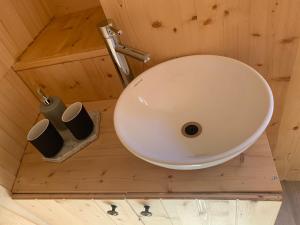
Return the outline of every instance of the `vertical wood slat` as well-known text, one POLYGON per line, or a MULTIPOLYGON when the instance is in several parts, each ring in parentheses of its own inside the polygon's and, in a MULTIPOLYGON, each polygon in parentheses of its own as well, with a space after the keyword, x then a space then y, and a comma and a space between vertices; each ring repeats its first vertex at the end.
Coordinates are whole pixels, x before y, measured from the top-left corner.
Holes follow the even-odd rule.
MULTIPOLYGON (((37 34, 50 22, 52 16, 45 6, 38 0, 4 0, 1 2, 0 15, 0 184, 9 189, 11 188, 25 147, 27 143, 26 138, 26 133, 36 119, 38 112, 38 105, 37 101, 15 72, 10 69, 16 59, 34 39, 37 34)), ((9 215, 9 212, 2 210, 5 215, 9 215)))
POLYGON ((78 200, 74 199, 58 200, 12 200, 5 190, 0 187, 0 215, 4 215, 1 219, 2 224, 19 224, 22 220, 22 224, 51 225, 71 224, 80 225, 89 224, 93 225, 102 224, 108 225, 113 224, 123 225, 130 224, 144 224, 159 225, 163 224, 182 225, 196 225, 200 224, 211 225, 230 225, 234 224, 243 225, 248 225, 252 224, 259 225, 273 225, 282 202, 266 201, 234 200, 204 200, 192 199, 186 200, 172 199, 124 200, 100 200, 84 199, 78 200), (105 212, 109 209, 110 202, 116 204, 119 215, 113 218, 105 212), (143 209, 144 204, 150 205, 150 211, 154 214, 150 217, 144 217, 139 214, 143 209))
MULTIPOLYGON (((14 200, 19 206, 23 208, 28 212, 37 217, 41 220, 48 224, 53 225, 69 224, 80 225, 87 225, 85 224, 93 225, 102 224, 109 225, 113 225, 115 224, 111 218, 101 209, 95 200, 90 200, 85 200, 14 200)), ((124 225, 126 224, 130 224, 129 221, 125 221, 124 225)))
POLYGON ((150 211, 153 213, 151 217, 145 217, 141 216, 141 219, 145 225, 149 224, 153 225, 162 224, 185 225, 196 225, 200 224, 211 225, 231 225, 235 224, 242 225, 248 225, 252 224, 259 225, 272 225, 274 224, 282 202, 270 201, 231 200, 198 200, 194 199, 188 200, 172 200, 162 199, 160 200, 128 200, 128 202, 137 214, 143 209, 143 205, 148 204, 150 207, 150 211))
POLYGON ((0 67, 0 71, 2 75, 6 73, 8 69, 12 66, 16 59, 34 39, 37 34, 50 22, 52 16, 43 4, 38 0, 31 0, 27 1, 23 0, 4 0, 1 2, 0 15, 0 63, 0 67), (5 68, 2 66, 5 65, 5 68))
POLYGON ((22 20, 26 28, 29 32, 32 37, 35 37, 49 22, 49 20, 52 16, 46 8, 47 6, 41 3, 40 0, 33 0, 29 1, 25 0, 13 0, 11 1, 13 5, 13 6, 22 20))
POLYGON ((287 93, 287 97, 281 123, 280 126, 278 138, 278 143, 276 148, 274 152, 275 161, 278 171, 279 175, 283 178, 289 180, 300 180, 300 166, 299 162, 300 154, 300 128, 299 130, 300 122, 300 62, 300 48, 298 54, 295 65, 293 75, 289 84, 287 93))
POLYGON ((13 183, 20 161, 27 143, 26 138, 26 134, 36 119, 38 114, 38 102, 32 95, 25 85, 21 82, 16 73, 11 70, 0 79, 0 155, 0 184, 10 189, 13 183))
POLYGON ((162 203, 173 225, 183 225, 202 224, 206 224, 207 220, 207 213, 203 212, 203 208, 200 209, 200 205, 198 200, 195 199, 191 200, 164 200, 163 198, 162 203))

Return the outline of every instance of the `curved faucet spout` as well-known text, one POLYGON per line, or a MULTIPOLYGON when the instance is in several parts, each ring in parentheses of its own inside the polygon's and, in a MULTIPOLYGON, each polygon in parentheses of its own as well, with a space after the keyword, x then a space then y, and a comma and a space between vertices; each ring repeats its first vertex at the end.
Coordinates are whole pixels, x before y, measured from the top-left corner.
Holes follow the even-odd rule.
POLYGON ((117 29, 114 27, 111 19, 103 21, 99 24, 99 29, 101 33, 104 38, 105 42, 110 54, 119 73, 123 82, 123 85, 126 86, 134 79, 132 72, 124 55, 132 57, 145 63, 150 60, 150 54, 139 50, 128 47, 120 43, 118 36, 122 34, 122 31, 117 29))
POLYGON ((132 57, 145 63, 149 61, 150 59, 150 54, 133 48, 122 45, 119 45, 115 47, 115 50, 119 53, 132 57))

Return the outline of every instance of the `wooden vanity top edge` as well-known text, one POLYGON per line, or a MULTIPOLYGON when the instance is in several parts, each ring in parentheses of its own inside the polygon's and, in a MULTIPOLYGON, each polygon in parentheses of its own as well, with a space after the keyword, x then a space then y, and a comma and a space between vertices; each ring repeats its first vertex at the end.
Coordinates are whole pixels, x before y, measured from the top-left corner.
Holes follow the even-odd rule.
POLYGON ((233 200, 237 199, 242 200, 265 201, 282 201, 282 192, 275 192, 273 193, 126 193, 90 193, 45 193, 41 194, 33 193, 12 193, 12 198, 15 199, 62 199, 116 199, 170 199, 195 199, 220 200, 218 199, 227 200, 233 200))
POLYGON ((46 66, 65 63, 69 62, 76 61, 93 58, 105 56, 109 55, 107 48, 103 47, 104 48, 100 48, 84 52, 76 53, 68 55, 63 55, 54 57, 44 58, 39 59, 32 61, 20 61, 16 62, 13 66, 14 71, 19 71, 36 68, 46 66))

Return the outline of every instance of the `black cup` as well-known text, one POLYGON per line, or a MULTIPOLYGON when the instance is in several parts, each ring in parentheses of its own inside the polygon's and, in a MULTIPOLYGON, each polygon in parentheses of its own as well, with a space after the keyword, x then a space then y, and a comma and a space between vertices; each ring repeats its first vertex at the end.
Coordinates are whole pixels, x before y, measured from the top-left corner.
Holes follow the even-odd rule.
POLYGON ((76 102, 67 107, 62 116, 62 120, 65 124, 67 128, 71 131, 75 138, 81 140, 86 138, 92 133, 94 126, 93 122, 83 105, 83 104, 79 102, 76 102))
POLYGON ((27 140, 33 144, 42 154, 44 156, 49 158, 54 156, 59 152, 62 147, 64 143, 64 141, 58 132, 48 119, 43 119, 37 123, 32 127, 28 133, 27 138, 27 140))

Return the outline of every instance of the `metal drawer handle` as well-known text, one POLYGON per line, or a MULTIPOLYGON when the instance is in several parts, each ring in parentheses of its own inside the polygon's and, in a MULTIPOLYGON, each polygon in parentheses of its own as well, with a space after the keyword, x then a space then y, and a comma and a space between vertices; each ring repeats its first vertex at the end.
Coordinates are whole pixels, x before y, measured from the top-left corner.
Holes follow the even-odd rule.
POLYGON ((116 210, 117 206, 115 205, 111 205, 111 207, 112 209, 107 211, 107 215, 108 214, 112 216, 118 216, 119 214, 116 210))
POLYGON ((144 205, 144 211, 142 211, 139 213, 143 216, 148 217, 152 216, 152 214, 153 213, 149 212, 150 206, 146 205, 144 205))

